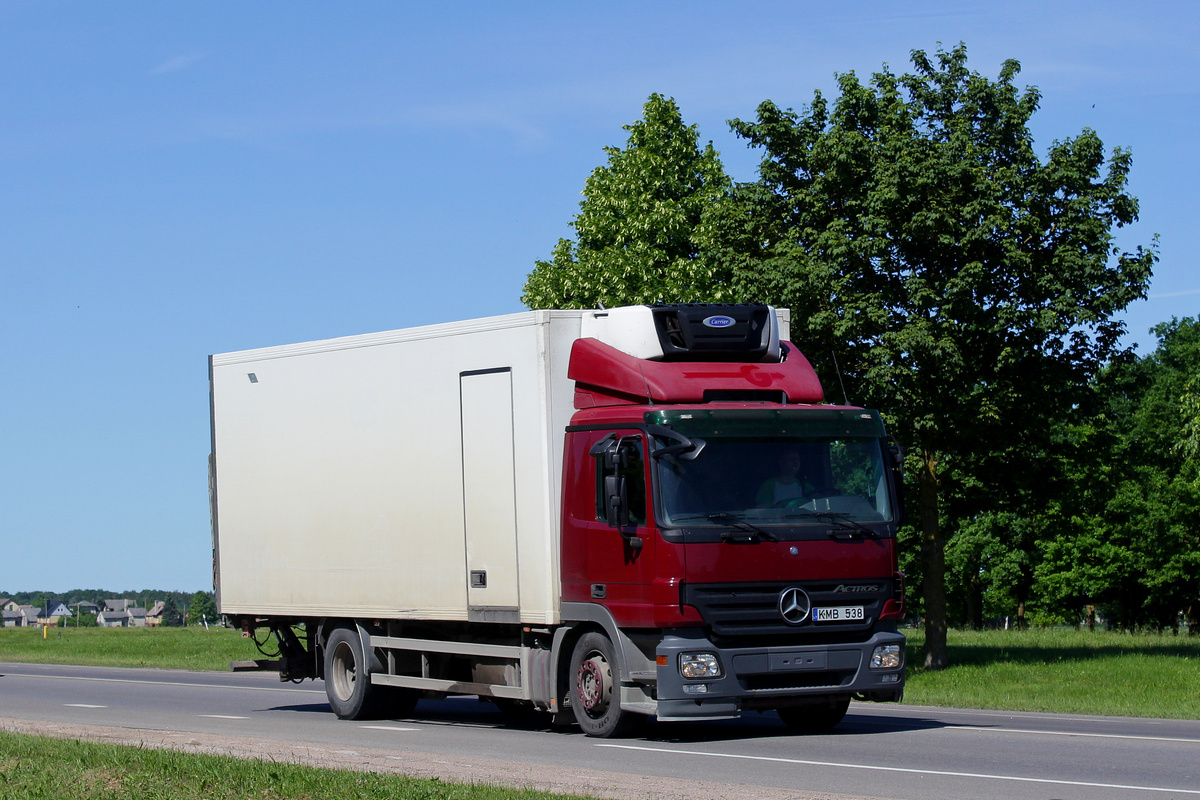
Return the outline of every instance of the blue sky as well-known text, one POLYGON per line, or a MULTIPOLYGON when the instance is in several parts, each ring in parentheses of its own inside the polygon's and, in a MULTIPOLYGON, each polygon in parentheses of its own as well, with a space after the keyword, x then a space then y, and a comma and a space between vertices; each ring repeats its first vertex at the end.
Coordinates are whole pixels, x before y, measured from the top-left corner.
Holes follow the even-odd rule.
POLYGON ((1192 3, 1128 2, 623 2, 101 3, 6 0, 0 14, 0 591, 159 588, 191 591, 212 588, 206 464, 209 446, 206 356, 213 353, 518 311, 525 275, 569 230, 585 179, 654 91, 674 97, 703 140, 712 140, 735 179, 753 180, 757 156, 728 132, 727 119, 752 117, 762 99, 800 109, 818 88, 832 92, 835 72, 906 71, 909 51, 965 42, 972 68, 994 78, 1004 58, 1022 62, 1018 84, 1039 86, 1044 100, 1033 125, 1039 150, 1091 126, 1107 145, 1133 149, 1132 192, 1141 200, 1141 222, 1121 235, 1126 248, 1162 236, 1151 297, 1128 310, 1129 342, 1153 347, 1152 324, 1200 312, 1197 147, 1200 17, 1192 3))

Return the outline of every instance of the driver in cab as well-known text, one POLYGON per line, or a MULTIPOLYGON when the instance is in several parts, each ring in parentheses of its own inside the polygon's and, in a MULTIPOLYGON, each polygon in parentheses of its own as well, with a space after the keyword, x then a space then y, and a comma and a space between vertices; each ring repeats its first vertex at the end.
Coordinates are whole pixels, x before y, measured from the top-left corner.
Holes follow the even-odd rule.
POLYGON ((796 448, 786 448, 778 453, 778 471, 762 484, 756 495, 756 506, 762 508, 775 508, 782 507, 811 495, 815 488, 800 478, 801 456, 796 448))

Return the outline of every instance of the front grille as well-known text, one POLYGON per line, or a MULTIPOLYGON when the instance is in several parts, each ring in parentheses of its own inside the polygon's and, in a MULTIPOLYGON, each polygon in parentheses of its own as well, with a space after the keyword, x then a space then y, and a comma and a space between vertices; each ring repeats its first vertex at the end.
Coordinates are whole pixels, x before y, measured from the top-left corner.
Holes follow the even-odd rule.
POLYGON ((891 579, 874 580, 786 582, 727 584, 688 584, 683 587, 684 602, 697 608, 717 639, 732 640, 753 638, 760 643, 765 639, 833 643, 860 641, 866 638, 892 590, 891 579), (799 625, 791 625, 783 619, 779 609, 780 593, 791 587, 799 587, 807 593, 813 607, 848 606, 864 606, 863 621, 836 623, 813 623, 811 615, 799 625), (878 587, 876 591, 865 593, 848 593, 837 588, 867 585, 878 587))
POLYGON ((853 679, 855 673, 851 671, 820 671, 818 672, 783 673, 766 673, 742 676, 738 679, 745 690, 754 691, 806 688, 837 687, 848 685, 853 679))

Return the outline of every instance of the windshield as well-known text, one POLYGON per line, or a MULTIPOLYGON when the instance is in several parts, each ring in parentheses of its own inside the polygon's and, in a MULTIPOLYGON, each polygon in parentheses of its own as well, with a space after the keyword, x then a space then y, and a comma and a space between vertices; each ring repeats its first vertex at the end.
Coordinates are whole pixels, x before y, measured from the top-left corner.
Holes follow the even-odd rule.
POLYGON ((880 439, 849 436, 811 438, 708 436, 703 449, 690 461, 670 454, 656 460, 662 508, 662 522, 672 527, 725 526, 733 519, 760 525, 792 525, 808 522, 828 522, 832 514, 846 521, 864 523, 892 521, 893 517, 880 439))

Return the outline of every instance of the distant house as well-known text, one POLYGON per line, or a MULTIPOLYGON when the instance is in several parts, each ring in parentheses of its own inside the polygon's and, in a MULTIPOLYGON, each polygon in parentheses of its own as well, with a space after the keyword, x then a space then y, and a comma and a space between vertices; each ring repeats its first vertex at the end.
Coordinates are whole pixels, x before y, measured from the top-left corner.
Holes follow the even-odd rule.
POLYGON ((97 615, 97 625, 100 627, 130 627, 130 615, 128 611, 124 610, 117 611, 109 610, 101 610, 97 615))
POLYGON ((51 610, 49 614, 49 623, 53 625, 58 623, 61 619, 75 616, 68 608, 65 603, 59 602, 51 610))
POLYGON ((28 627, 37 625, 40 617, 42 613, 42 609, 29 605, 21 605, 17 608, 21 616, 20 627, 28 627))
POLYGON ((160 625, 162 621, 162 616, 165 609, 165 601, 156 601, 151 608, 145 612, 145 625, 152 627, 156 627, 160 625))
POLYGON ((86 601, 81 601, 70 605, 75 609, 76 614, 94 614, 98 613, 100 609, 96 604, 86 601))
POLYGON ((18 611, 21 605, 15 600, 5 598, 5 599, 0 600, 0 610, 7 611, 18 611))
POLYGON ((22 613, 18 610, 9 610, 6 608, 0 612, 0 626, 7 628, 10 627, 18 627, 22 625, 23 617, 22 613))
POLYGON ((129 627, 145 627, 147 624, 146 616, 147 612, 146 608, 134 607, 130 607, 126 609, 130 619, 129 627))
POLYGON ((64 618, 73 617, 72 613, 64 603, 60 602, 52 606, 38 607, 23 605, 18 608, 25 616, 25 625, 46 625, 50 626, 57 625, 64 618))
POLYGON ((103 601, 105 611, 109 611, 122 612, 127 611, 132 601, 125 599, 108 599, 103 601))

